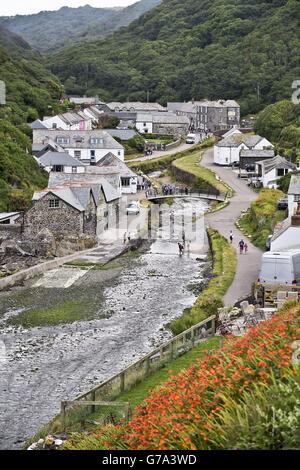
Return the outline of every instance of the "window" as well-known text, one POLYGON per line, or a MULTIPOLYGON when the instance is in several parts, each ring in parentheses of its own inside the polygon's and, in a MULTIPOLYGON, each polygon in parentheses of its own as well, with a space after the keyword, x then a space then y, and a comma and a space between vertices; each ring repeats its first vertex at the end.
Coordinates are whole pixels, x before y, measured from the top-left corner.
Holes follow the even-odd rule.
POLYGON ((75 150, 74 153, 75 158, 81 158, 81 151, 79 150, 75 150))
POLYGON ((294 198, 294 202, 300 203, 300 195, 295 195, 294 198))
POLYGON ((77 173, 77 166, 72 166, 72 171, 73 175, 75 173, 77 173))
POLYGON ((130 185, 130 178, 121 178, 121 181, 122 187, 129 187, 130 185))
POLYGON ((57 123, 52 123, 52 127, 53 129, 57 129, 57 123))
POLYGON ((144 122, 143 125, 145 128, 147 125, 147 123, 144 122))
POLYGON ((284 174, 284 169, 277 169, 277 176, 284 176, 285 172, 284 174))
POLYGON ((62 137, 58 137, 57 139, 57 143, 60 144, 67 144, 71 141, 70 140, 69 138, 62 137))
POLYGON ((91 138, 90 141, 91 144, 103 144, 103 139, 101 138, 91 138))
POLYGON ((95 150, 91 150, 90 153, 91 158, 95 158, 95 150))
POLYGON ((54 199, 50 199, 49 202, 49 208, 59 208, 60 206, 60 200, 57 198, 52 198, 54 199))
POLYGON ((121 156, 121 151, 118 151, 118 156, 121 156))
POLYGON ((53 165, 52 170, 54 172, 63 172, 64 170, 64 166, 60 165, 53 165))

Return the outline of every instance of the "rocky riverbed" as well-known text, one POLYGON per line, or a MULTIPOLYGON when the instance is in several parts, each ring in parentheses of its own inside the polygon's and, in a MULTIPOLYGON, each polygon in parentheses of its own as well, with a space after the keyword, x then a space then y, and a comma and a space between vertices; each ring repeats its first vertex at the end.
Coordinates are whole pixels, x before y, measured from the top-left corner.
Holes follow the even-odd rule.
MULTIPOLYGON (((171 334, 165 326, 195 301, 197 287, 206 277, 209 264, 205 259, 205 247, 192 243, 190 252, 179 258, 177 244, 182 228, 179 223, 173 220, 172 238, 166 236, 167 227, 163 217, 157 239, 147 244, 143 252, 134 256, 128 255, 110 265, 105 269, 88 269, 69 287, 63 289, 58 287, 41 287, 35 278, 24 286, 0 294, 0 449, 20 448, 26 439, 32 435, 58 412, 61 399, 71 399, 96 385, 138 359, 169 338, 171 334), (61 324, 60 311, 65 315, 61 324), (74 310, 78 316, 72 317, 74 310)), ((181 200, 172 207, 173 216, 179 220, 190 205, 181 200)), ((205 204, 198 201, 191 206, 193 217, 204 210, 205 204)), ((194 219, 184 227, 188 237, 192 227, 194 219)))

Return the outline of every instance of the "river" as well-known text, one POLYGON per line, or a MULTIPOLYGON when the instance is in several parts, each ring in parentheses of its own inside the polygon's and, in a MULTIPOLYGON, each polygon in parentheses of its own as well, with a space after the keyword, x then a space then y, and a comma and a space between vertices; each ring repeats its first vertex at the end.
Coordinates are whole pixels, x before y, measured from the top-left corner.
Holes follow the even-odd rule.
MULTIPOLYGON (((177 243, 181 236, 182 218, 187 213, 193 214, 185 224, 184 230, 187 238, 192 238, 195 220, 208 205, 200 200, 189 202, 181 200, 174 203, 170 210, 162 210, 157 238, 146 243, 142 252, 134 256, 126 256, 111 265, 110 269, 100 270, 86 270, 83 276, 75 277, 75 282, 67 288, 42 287, 38 279, 28 281, 25 285, 0 294, 0 449, 20 449, 25 441, 59 412, 61 399, 70 399, 88 390, 134 362, 172 336, 166 326, 171 320, 179 316, 185 308, 191 306, 195 300, 197 290, 207 275, 209 264, 204 257, 208 246, 202 246, 199 240, 192 241, 190 251, 179 258, 177 243), (68 323, 29 327, 18 323, 24 312, 52 311, 56 306, 65 305, 69 308, 76 304, 80 318, 68 323), (171 225, 166 216, 171 210, 171 225)), ((56 276, 59 280, 59 270, 56 276)))

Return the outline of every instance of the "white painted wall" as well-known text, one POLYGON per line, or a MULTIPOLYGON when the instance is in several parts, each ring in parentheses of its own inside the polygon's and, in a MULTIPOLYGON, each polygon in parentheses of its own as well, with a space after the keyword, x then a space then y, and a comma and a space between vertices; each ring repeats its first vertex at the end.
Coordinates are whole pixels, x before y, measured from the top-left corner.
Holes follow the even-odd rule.
POLYGON ((144 134, 146 129, 148 131, 146 132, 150 134, 153 133, 153 123, 148 121, 137 121, 136 123, 136 127, 139 132, 144 134), (143 125, 146 124, 146 126, 143 125))
MULTIPOLYGON (((276 168, 267 173, 262 177, 262 182, 264 187, 273 189, 271 188, 277 189, 278 185, 277 186, 277 181, 283 176, 278 176, 277 174, 277 170, 276 168)), ((292 171, 293 170, 289 170, 288 172, 292 171)))
POLYGON ((270 149, 268 148, 274 149, 274 145, 265 138, 264 138, 253 148, 259 150, 270 149))
POLYGON ((271 243, 271 251, 284 251, 296 249, 300 249, 300 227, 290 227, 271 243))
POLYGON ((55 116, 48 118, 45 120, 43 120, 43 124, 46 125, 47 128, 51 129, 53 128, 53 124, 56 124, 57 128, 57 129, 68 130, 92 130, 92 119, 84 120, 83 118, 82 121, 76 124, 70 125, 66 124, 59 116, 55 116))
POLYGON ((121 160, 124 161, 125 154, 124 149, 93 149, 89 148, 85 149, 77 149, 65 147, 65 149, 72 157, 77 158, 81 160, 91 160, 91 150, 95 150, 95 159, 96 163, 100 160, 106 155, 111 152, 112 153, 121 160), (81 155, 80 158, 75 156, 75 151, 81 151, 81 155))
POLYGON ((121 186, 122 195, 123 194, 136 194, 137 192, 137 186, 138 178, 136 177, 131 177, 130 180, 130 186, 121 186))
POLYGON ((248 147, 244 144, 243 143, 238 147, 218 147, 216 144, 214 147, 214 160, 215 164, 226 166, 226 165, 230 166, 231 165, 235 162, 239 162, 240 158, 240 151, 243 149, 247 149, 248 147))
MULTIPOLYGON (((64 166, 64 171, 61 173, 71 174, 73 173, 72 168, 71 166, 64 166)), ((76 172, 77 174, 81 174, 85 173, 85 167, 76 167, 76 172)), ((43 168, 49 173, 51 172, 52 168, 52 166, 48 166, 43 168)))
POLYGON ((288 195, 288 205, 289 217, 290 217, 294 215, 298 207, 298 203, 296 202, 295 201, 295 195, 288 195))

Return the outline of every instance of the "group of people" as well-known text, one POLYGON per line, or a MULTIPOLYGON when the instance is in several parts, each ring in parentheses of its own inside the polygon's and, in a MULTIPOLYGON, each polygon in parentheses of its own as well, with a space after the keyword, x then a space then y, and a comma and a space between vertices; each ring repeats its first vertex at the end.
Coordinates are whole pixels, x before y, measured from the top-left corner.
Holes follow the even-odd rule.
MULTIPOLYGON (((242 239, 239 242, 239 246, 240 254, 247 254, 248 252, 248 248, 249 248, 247 243, 242 239)), ((234 238, 233 232, 231 230, 230 232, 230 243, 233 244, 234 238)))
POLYGON ((164 195, 168 195, 179 194, 184 195, 184 194, 188 195, 189 193, 189 188, 187 187, 176 187, 175 185, 169 184, 164 184, 162 187, 163 196, 164 195))

